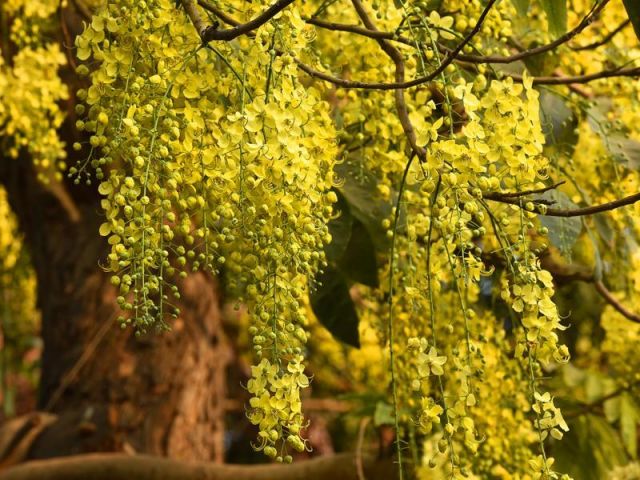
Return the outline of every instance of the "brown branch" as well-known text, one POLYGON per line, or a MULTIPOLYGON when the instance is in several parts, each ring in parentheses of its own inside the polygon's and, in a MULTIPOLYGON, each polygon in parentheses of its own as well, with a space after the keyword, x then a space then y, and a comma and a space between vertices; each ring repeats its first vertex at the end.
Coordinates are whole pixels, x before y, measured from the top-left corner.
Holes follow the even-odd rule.
MULTIPOLYGON (((422 162, 426 161, 426 150, 417 144, 415 131, 409 117, 403 89, 398 89, 394 91, 397 114, 406 137, 413 152, 418 158, 422 162)), ((403 54, 388 41, 383 39, 377 40, 382 49, 391 59, 394 63, 395 67, 395 79, 397 83, 403 83, 405 78, 405 67, 403 54)), ((367 29, 373 31, 377 31, 376 27, 366 11, 360 0, 352 0, 355 10, 367 29)))
MULTIPOLYGON (((636 67, 622 68, 618 67, 613 69, 604 70, 587 75, 571 76, 545 76, 531 77, 534 85, 557 85, 580 84, 584 84, 596 80, 614 77, 633 77, 640 76, 640 67, 636 67)), ((522 82, 523 78, 521 75, 515 74, 509 74, 510 77, 517 81, 522 82)))
MULTIPOLYGON (((428 75, 408 81, 396 81, 391 83, 383 82, 367 82, 351 81, 332 76, 316 70, 303 63, 298 60, 295 61, 303 71, 312 76, 327 81, 343 88, 371 89, 380 90, 394 90, 410 88, 425 83, 430 82, 443 72, 449 64, 456 60, 461 51, 480 30, 485 19, 493 6, 497 0, 490 0, 482 12, 477 21, 475 26, 453 50, 447 54, 447 55, 438 67, 428 75)), ((378 31, 372 23, 367 24, 363 19, 366 29, 370 31, 378 31)), ((379 43, 384 42, 393 48, 384 38, 375 38, 379 43)))
POLYGON ((640 316, 630 311, 621 304, 611 293, 605 286, 602 281, 597 279, 595 275, 582 266, 570 264, 569 265, 556 262, 551 255, 543 255, 541 258, 542 267, 551 273, 555 280, 564 282, 575 281, 581 281, 587 283, 592 283, 597 291, 607 303, 628 319, 635 322, 640 323, 640 316))
POLYGON ((209 26, 201 33, 202 42, 207 43, 215 40, 228 41, 242 35, 247 34, 258 28, 269 21, 282 10, 296 0, 278 0, 255 18, 245 23, 237 25, 229 29, 219 30, 214 26, 209 26))
POLYGON ((606 44, 615 36, 632 22, 628 19, 624 21, 616 28, 599 41, 594 42, 586 45, 581 46, 569 47, 575 51, 580 51, 594 49, 606 44))
POLYGON ((483 193, 483 198, 491 200, 497 200, 507 198, 513 198, 542 193, 556 188, 567 182, 565 181, 561 181, 549 186, 543 187, 538 189, 528 190, 517 192, 489 192, 483 193))
POLYGON ((69 369, 48 401, 45 407, 45 411, 51 411, 55 406, 67 389, 76 378, 78 374, 86 364, 90 360, 107 333, 110 331, 117 315, 112 314, 107 322, 97 326, 94 334, 92 334, 91 339, 84 350, 71 369, 69 369))
MULTIPOLYGON (((533 48, 521 51, 515 54, 506 56, 494 55, 481 55, 463 54, 459 53, 461 49, 455 55, 453 50, 443 45, 438 44, 438 48, 445 53, 453 56, 458 60, 469 63, 489 63, 506 64, 544 53, 554 49, 574 38, 593 22, 595 17, 601 12, 604 7, 610 0, 604 0, 592 8, 592 9, 581 21, 576 27, 550 43, 533 48)), ((374 31, 357 26, 335 23, 313 18, 307 18, 306 22, 317 27, 333 31, 340 31, 352 33, 371 38, 376 40, 381 39, 391 40, 413 46, 416 42, 404 36, 399 35, 395 32, 390 32, 374 31)))
POLYGON ((569 31, 555 40, 547 44, 537 47, 525 50, 509 56, 502 56, 492 55, 488 56, 478 55, 459 55, 458 58, 463 61, 474 63, 499 63, 503 64, 510 63, 550 51, 571 40, 589 26, 610 0, 604 0, 593 7, 589 13, 585 16, 575 28, 569 31))
MULTIPOLYGON (((574 209, 567 209, 547 208, 543 205, 541 200, 531 200, 534 204, 534 212, 544 216, 565 217, 574 217, 591 215, 620 208, 620 207, 630 205, 640 201, 640 192, 632 195, 607 203, 574 209)), ((516 199, 493 194, 494 195, 484 196, 485 199, 513 205, 523 208, 523 199, 516 199)))
POLYGON ((204 9, 212 13, 216 16, 223 22, 234 27, 240 26, 241 22, 238 21, 221 10, 221 9, 205 0, 198 0, 198 4, 204 9))
POLYGON ((200 37, 203 38, 206 31, 209 27, 203 20, 197 7, 195 0, 181 0, 182 5, 189 18, 191 22, 194 26, 200 37))
MULTIPOLYGON (((371 82, 353 81, 340 78, 318 71, 296 59, 296 62, 303 71, 311 76, 324 80, 342 88, 355 89, 382 90, 390 90, 410 88, 433 80, 431 74, 426 76, 417 78, 413 80, 400 83, 396 82, 371 82)), ((597 72, 593 74, 577 76, 557 77, 549 76, 531 77, 533 84, 539 85, 543 84, 550 85, 566 85, 586 83, 599 79, 615 77, 633 77, 640 76, 640 67, 634 67, 632 68, 619 68, 597 72)), ((505 75, 519 82, 523 82, 523 76, 516 74, 505 75)))
POLYGON ((610 393, 590 403, 586 403, 581 405, 581 410, 573 412, 568 412, 564 414, 565 418, 572 418, 587 414, 592 412, 603 405, 607 401, 612 399, 630 390, 640 384, 640 379, 626 386, 622 386, 610 393))
POLYGON ((91 21, 92 16, 91 12, 82 0, 71 0, 71 5, 72 3, 73 7, 78 13, 85 21, 91 21))
POLYGON ((445 58, 438 68, 429 75, 432 79, 444 71, 446 67, 456 59, 462 50, 480 30, 485 19, 496 2, 496 0, 489 0, 489 1, 480 15, 474 27, 463 39, 445 58))
MULTIPOLYGON (((181 461, 145 455, 135 456, 120 454, 88 454, 28 462, 11 468, 1 473, 2 480, 148 480, 323 480, 330 478, 345 480, 358 480, 354 454, 344 454, 325 456, 288 465, 218 465, 210 463, 181 461)), ((370 456, 366 456, 364 464, 367 478, 384 480, 396 478, 394 464, 389 460, 376 461, 370 456)))
POLYGON ((617 311, 622 314, 626 318, 636 323, 640 323, 640 316, 626 309, 611 293, 600 280, 594 281, 594 285, 599 294, 617 311))
MULTIPOLYGON (((540 256, 542 269, 543 268, 549 272, 557 283, 566 283, 576 281, 594 284, 595 289, 602 297, 605 301, 626 318, 636 323, 640 323, 640 316, 630 311, 619 302, 604 285, 602 281, 596 279, 596 276, 584 266, 572 264, 563 264, 555 261, 553 256, 548 254, 540 256)), ((492 265, 504 266, 505 262, 502 257, 493 253, 484 253, 482 257, 483 261, 492 265)))

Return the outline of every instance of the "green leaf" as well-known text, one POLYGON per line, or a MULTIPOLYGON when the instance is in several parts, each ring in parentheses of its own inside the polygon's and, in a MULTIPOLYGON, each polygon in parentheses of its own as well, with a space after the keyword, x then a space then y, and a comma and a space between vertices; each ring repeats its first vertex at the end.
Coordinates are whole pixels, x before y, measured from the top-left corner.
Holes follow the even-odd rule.
POLYGON ((596 132, 601 138, 605 147, 616 161, 623 164, 628 168, 633 169, 640 169, 640 142, 632 139, 624 132, 614 130, 611 125, 607 117, 608 112, 612 109, 611 100, 599 98, 595 101, 593 106, 588 111, 588 122, 594 132, 596 132))
POLYGON ((339 189, 347 200, 352 215, 362 223, 370 234, 376 248, 381 251, 387 251, 389 244, 389 240, 386 236, 386 232, 381 223, 383 219, 390 217, 392 207, 390 202, 381 198, 377 191, 378 180, 375 176, 364 170, 360 162, 354 159, 337 165, 335 169, 344 182, 339 189))
POLYGON ((575 129, 577 125, 577 119, 572 110, 566 104, 562 97, 548 90, 545 89, 540 91, 540 117, 542 129, 546 140, 546 145, 555 145, 564 150, 572 152, 578 139, 575 129))
POLYGON ((344 252, 338 263, 340 270, 351 280, 368 286, 375 287, 379 286, 377 263, 373 242, 368 232, 363 224, 355 218, 352 222, 352 228, 349 241, 344 252))
POLYGON ((568 474, 573 478, 583 480, 601 480, 607 477, 607 473, 616 466, 627 463, 627 458, 624 449, 614 429, 605 419, 592 415, 585 415, 577 418, 569 424, 570 430, 565 435, 561 442, 554 443, 554 457, 556 461, 553 469, 568 474))
POLYGON ((332 241, 324 248, 328 263, 338 262, 343 256, 351 238, 352 225, 354 220, 351 214, 348 203, 343 195, 338 191, 336 191, 338 201, 334 206, 335 215, 328 223, 329 231, 332 237, 332 241))
POLYGON ((323 273, 317 277, 310 291, 310 301, 313 312, 321 323, 337 340, 352 346, 359 348, 360 346, 358 326, 359 320, 355 307, 349 292, 349 287, 343 274, 334 267, 328 266, 323 273))
POLYGON ((528 12, 530 1, 528 0, 511 0, 519 16, 526 16, 528 12))
POLYGON ((623 0, 623 3, 626 10, 629 18, 633 26, 636 33, 636 35, 640 40, 640 2, 637 0, 623 0))
POLYGON ((567 4, 566 0, 541 0, 541 5, 547 17, 550 32, 553 37, 559 37, 567 31, 567 4))
POLYGON ((620 401, 619 405, 620 411, 620 431, 623 442, 627 452, 633 459, 637 459, 637 425, 640 420, 640 417, 638 407, 630 395, 626 393, 620 396, 620 401))
POLYGON ((376 404, 373 420, 375 426, 388 425, 393 425, 395 420, 394 413, 393 408, 394 407, 385 402, 381 401, 376 404))
MULTIPOLYGON (((563 255, 569 257, 572 249, 580 234, 583 226, 582 221, 579 217, 570 217, 566 218, 562 217, 544 216, 540 215, 539 219, 542 225, 548 228, 549 232, 548 236, 552 244, 558 248, 563 255)), ((578 208, 576 204, 569 199, 567 195, 554 189, 543 194, 540 198, 555 201, 554 208, 567 209, 573 209, 578 208)))

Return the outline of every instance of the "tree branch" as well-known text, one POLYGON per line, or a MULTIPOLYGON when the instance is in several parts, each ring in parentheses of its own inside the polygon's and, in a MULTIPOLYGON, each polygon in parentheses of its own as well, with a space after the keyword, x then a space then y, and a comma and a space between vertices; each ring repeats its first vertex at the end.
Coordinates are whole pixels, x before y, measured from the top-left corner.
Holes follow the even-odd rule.
POLYGON ((552 185, 544 187, 538 189, 528 190, 517 192, 489 192, 483 193, 483 198, 491 200, 499 201, 500 199, 521 197, 533 194, 537 194, 545 192, 556 188, 567 182, 565 181, 561 181, 552 185))
MULTIPOLYGON (((585 216, 612 210, 625 206, 633 204, 640 201, 640 192, 632 195, 607 203, 574 209, 566 209, 548 208, 539 200, 531 200, 534 204, 534 212, 544 216, 569 217, 585 216)), ((522 199, 511 198, 502 194, 489 193, 483 196, 485 199, 498 202, 515 205, 521 208, 524 208, 522 199)))
MULTIPOLYGON (((329 477, 344 480, 358 480, 354 454, 342 454, 331 456, 325 456, 289 465, 221 465, 199 462, 187 462, 158 457, 143 455, 130 456, 122 454, 89 454, 26 462, 2 472, 2 480, 148 480, 324 480, 329 477)), ((389 461, 376 461, 370 456, 365 456, 364 461, 364 469, 369 480, 385 480, 395 478, 393 462, 389 461)))
POLYGON ((505 64, 510 63, 550 51, 569 41, 575 37, 590 25, 610 0, 604 0, 593 7, 589 13, 584 17, 576 27, 550 43, 522 51, 513 55, 505 56, 491 55, 487 56, 479 55, 458 55, 459 60, 472 63, 496 63, 505 64))
MULTIPOLYGON (((544 76, 532 77, 532 81, 534 85, 556 85, 579 84, 584 84, 596 80, 614 77, 633 77, 640 76, 640 67, 621 68, 617 68, 604 70, 587 75, 571 76, 544 76)), ((524 79, 521 75, 515 74, 508 74, 515 80, 520 82, 524 79)))
POLYGON ((228 41, 242 35, 247 34, 258 28, 270 20, 281 11, 296 0, 278 0, 263 12, 253 19, 243 24, 236 25, 232 28, 223 30, 218 30, 216 26, 208 26, 201 34, 202 42, 207 43, 216 40, 228 41))
MULTIPOLYGON (((398 81, 398 75, 394 83, 376 82, 372 83, 346 80, 320 72, 297 60, 295 61, 303 71, 312 76, 327 81, 343 88, 373 89, 380 90, 395 90, 408 88, 432 81, 445 70, 447 66, 453 62, 461 51, 480 30, 485 19, 493 6, 497 0, 490 0, 479 17, 474 27, 454 49, 450 51, 438 67, 428 75, 408 81, 398 81)), ((370 31, 378 31, 370 21, 368 25, 363 19, 366 29, 370 31)), ((379 43, 384 42, 392 48, 394 48, 380 35, 376 39, 379 43)))
MULTIPOLYGON (((402 127, 408 142, 412 150, 421 162, 426 161, 426 150, 417 144, 415 131, 409 117, 403 89, 397 89, 394 93, 397 113, 402 127)), ((388 41, 384 39, 376 39, 383 50, 391 59, 394 63, 395 67, 395 79, 397 83, 403 83, 405 78, 405 67, 403 54, 388 41)), ((376 27, 364 8, 360 0, 352 0, 356 12, 367 29, 373 31, 377 31, 376 27)))
POLYGON ((564 414, 564 418, 572 418, 580 416, 586 414, 590 413, 602 406, 606 402, 634 388, 640 384, 640 379, 634 382, 624 386, 622 386, 610 393, 590 403, 582 404, 580 410, 572 412, 568 412, 564 414))
POLYGON ((626 318, 636 323, 640 323, 640 316, 630 311, 623 306, 611 293, 600 280, 594 282, 594 285, 599 294, 617 311, 622 314, 626 318))
MULTIPOLYGON (((443 45, 438 44, 438 48, 445 53, 463 62, 480 64, 489 63, 507 64, 533 56, 541 54, 554 49, 574 38, 593 22, 596 17, 610 0, 604 0, 593 7, 591 11, 586 15, 576 27, 550 43, 522 51, 515 54, 506 56, 494 55, 481 55, 463 54, 459 53, 461 49, 455 55, 453 50, 443 45)), ((333 31, 342 31, 356 34, 378 40, 380 39, 391 40, 412 46, 416 43, 409 38, 399 35, 395 32, 389 32, 375 31, 357 26, 335 23, 322 20, 315 18, 307 18, 306 22, 317 27, 333 31)))
POLYGON ((197 8, 195 0, 182 0, 182 4, 184 9, 195 28, 201 38, 203 38, 204 34, 209 26, 203 21, 197 8))
POLYGON ((631 23, 630 19, 627 19, 621 23, 621 24, 599 41, 594 42, 586 45, 581 46, 569 47, 575 51, 580 51, 594 49, 606 44, 616 35, 631 23))

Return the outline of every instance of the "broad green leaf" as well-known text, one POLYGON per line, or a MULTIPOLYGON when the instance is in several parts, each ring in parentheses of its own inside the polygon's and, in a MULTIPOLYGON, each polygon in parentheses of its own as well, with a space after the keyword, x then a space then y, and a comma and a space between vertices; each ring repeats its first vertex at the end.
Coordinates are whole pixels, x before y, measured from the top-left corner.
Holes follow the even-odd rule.
POLYGON ((562 97, 546 89, 540 90, 540 117, 542 129, 546 140, 546 145, 554 145, 566 151, 573 151, 578 138, 575 130, 577 125, 577 120, 572 110, 568 107, 562 97))
POLYGON ((333 337, 342 342, 355 347, 360 348, 358 324, 359 320, 355 307, 349 292, 349 287, 343 274, 334 267, 328 266, 323 273, 316 277, 315 284, 311 286, 310 301, 313 312, 321 323, 331 333, 333 337))
POLYGON ((629 394, 626 393, 620 396, 620 431, 623 442, 627 452, 633 459, 637 458, 637 436, 638 434, 637 427, 640 417, 637 405, 629 394))
POLYGON ((567 29, 567 0, 541 0, 541 5, 546 15, 550 32, 553 37, 558 37, 565 33, 567 29))
MULTIPOLYGON (((544 76, 555 68, 557 64, 557 57, 553 51, 552 51, 530 56, 524 59, 523 62, 529 73, 535 76, 544 76)), ((528 48, 534 48, 541 45, 539 42, 535 41, 528 45, 528 48)))
POLYGON ((346 250, 350 240, 353 222, 353 218, 350 212, 348 203, 343 195, 339 191, 335 191, 338 197, 338 201, 334 208, 335 213, 333 218, 329 221, 328 226, 332 239, 330 243, 325 248, 325 253, 329 263, 337 262, 342 258, 346 250))
POLYGON ((362 223, 370 234, 376 248, 381 251, 387 251, 389 244, 385 229, 382 226, 382 220, 391 216, 392 203, 381 198, 377 190, 378 181, 372 174, 364 170, 361 164, 356 160, 350 160, 336 166, 335 170, 344 182, 339 189, 348 202, 351 214, 362 223))
POLYGON ((594 132, 596 132, 601 138, 605 147, 616 161, 623 164, 630 169, 640 169, 640 142, 629 138, 624 132, 616 131, 611 128, 611 123, 606 116, 611 109, 611 104, 610 100, 600 98, 595 101, 593 106, 588 111, 588 122, 594 132))
POLYGON ((603 418, 592 415, 583 415, 568 424, 570 429, 564 436, 563 440, 553 444, 553 456, 556 460, 554 470, 569 474, 573 478, 583 480, 601 480, 607 477, 607 473, 616 466, 624 464, 628 461, 624 448, 614 428, 603 418))
POLYGON ((623 0, 623 3, 627 12, 629 18, 639 39, 640 39, 640 2, 637 0, 623 0))
MULTIPOLYGON (((552 244, 557 247, 564 256, 570 257, 571 251, 581 232, 583 227, 582 220, 578 217, 570 217, 566 218, 562 217, 543 216, 541 215, 539 219, 542 225, 548 228, 549 232, 548 236, 552 244)), ((563 209, 573 209, 578 208, 576 204, 569 199, 567 195, 554 189, 543 194, 541 198, 548 200, 554 201, 553 207, 563 209)))
POLYGON ((338 263, 340 270, 351 280, 369 286, 376 287, 379 285, 377 264, 374 245, 369 233, 363 224, 358 219, 353 219, 352 224, 352 228, 348 244, 343 254, 338 263))
POLYGON ((511 0, 519 16, 526 16, 528 12, 530 1, 528 0, 511 0))
POLYGON ((393 407, 385 402, 381 401, 376 404, 373 420, 375 426, 388 425, 393 425, 395 419, 394 414, 393 407))

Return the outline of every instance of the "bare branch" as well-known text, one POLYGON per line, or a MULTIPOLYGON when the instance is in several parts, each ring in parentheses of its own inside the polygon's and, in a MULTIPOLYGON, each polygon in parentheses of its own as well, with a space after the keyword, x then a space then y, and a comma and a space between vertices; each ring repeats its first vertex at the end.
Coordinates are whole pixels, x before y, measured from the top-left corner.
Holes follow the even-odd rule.
MULTIPOLYGON (((412 150, 421 162, 426 161, 426 150, 417 144, 415 131, 409 117, 403 89, 397 89, 394 93, 397 113, 403 130, 412 150)), ((392 45, 389 41, 382 39, 377 39, 380 46, 395 64, 395 79, 397 83, 403 83, 405 78, 405 68, 404 59, 401 52, 392 45)), ((355 9, 367 29, 373 31, 378 31, 370 18, 360 0, 352 0, 355 9)))
POLYGON ((464 38, 445 58, 438 68, 432 72, 429 76, 432 79, 444 71, 447 66, 455 60, 463 49, 480 30, 485 19, 496 2, 496 0, 489 0, 489 1, 480 15, 473 28, 464 38))
MULTIPOLYGON (((392 83, 378 82, 371 83, 345 80, 320 72, 297 60, 299 67, 308 74, 314 77, 319 78, 344 88, 370 89, 381 90, 394 90, 410 88, 433 80, 445 70, 447 66, 457 59, 458 55, 462 50, 480 30, 485 19, 493 6, 497 0, 490 0, 479 17, 474 27, 456 47, 450 52, 447 55, 438 67, 428 75, 408 81, 396 81, 392 83)), ((366 29, 370 31, 378 31, 371 23, 367 24, 363 19, 366 29)), ((387 39, 380 38, 376 38, 379 42, 383 42, 387 39)))
MULTIPOLYGON (((489 63, 506 64, 544 53, 554 49, 561 45, 566 43, 575 37, 590 25, 610 0, 604 0, 592 8, 592 9, 581 21, 576 27, 550 43, 533 48, 521 51, 515 54, 506 56, 494 55, 480 55, 464 54, 458 53, 454 55, 456 60, 458 60, 469 63, 489 63)), ((383 39, 396 41, 405 44, 413 46, 416 42, 408 38, 393 32, 374 31, 356 26, 330 22, 314 18, 309 18, 305 21, 310 24, 327 30, 348 32, 375 39, 383 39)), ((451 56, 455 51, 443 45, 438 44, 438 48, 443 52, 451 56)))
POLYGON ((564 414, 564 418, 572 418, 587 414, 599 409, 606 402, 634 388, 640 384, 640 380, 637 380, 629 384, 622 386, 610 393, 590 403, 586 403, 581 405, 579 410, 572 412, 568 412, 564 414))
POLYGON ((202 39, 205 32, 209 26, 205 24, 197 8, 195 0, 181 0, 184 9, 199 35, 202 39))
POLYGON ((235 27, 241 25, 241 23, 221 10, 221 9, 205 0, 198 0, 198 4, 204 9, 212 13, 219 18, 222 22, 235 27))
POLYGON ((203 42, 206 43, 216 40, 228 41, 242 35, 247 34, 258 28, 269 21, 282 10, 296 0, 278 0, 255 18, 243 24, 240 24, 229 29, 219 30, 214 26, 210 26, 205 29, 201 35, 203 42))
POLYGON ((85 21, 91 21, 92 14, 88 7, 86 6, 82 0, 71 0, 71 3, 73 7, 78 13, 85 21))
POLYGON ((595 281, 594 285, 599 294, 617 311, 622 314, 626 318, 636 323, 640 323, 640 316, 630 311, 626 308, 617 300, 605 286, 601 281, 595 281))
POLYGON ((458 59, 466 62, 475 63, 494 63, 507 64, 550 51, 566 43, 575 37, 590 25, 610 0, 604 0, 594 6, 591 10, 580 22, 576 27, 566 33, 550 43, 522 51, 513 55, 507 56, 489 55, 491 56, 475 55, 459 55, 458 59))
POLYGON ((630 19, 627 19, 621 23, 621 24, 608 34, 599 41, 594 42, 586 45, 581 46, 569 47, 575 51, 580 51, 594 49, 606 44, 616 35, 631 23, 630 19))
POLYGON ((556 188, 567 182, 565 181, 561 181, 552 185, 544 187, 538 189, 528 190, 517 192, 489 192, 483 193, 483 198, 491 200, 498 200, 508 198, 515 198, 529 195, 534 194, 539 194, 556 188))
MULTIPOLYGON (((621 68, 616 68, 604 70, 592 74, 575 76, 546 76, 532 77, 532 81, 534 85, 557 85, 580 84, 584 84, 596 80, 614 77, 635 77, 640 76, 640 67, 621 68)), ((513 74, 509 74, 514 80, 522 82, 523 78, 521 75, 513 74)))
MULTIPOLYGON (((607 203, 574 209, 566 209, 548 208, 544 206, 544 203, 539 200, 531 200, 534 204, 534 212, 544 216, 569 217, 585 216, 612 210, 625 206, 633 204, 640 201, 640 192, 632 195, 607 203)), ((523 199, 516 199, 494 194, 483 197, 488 200, 515 205, 524 208, 523 199)))

